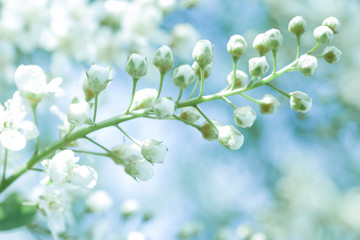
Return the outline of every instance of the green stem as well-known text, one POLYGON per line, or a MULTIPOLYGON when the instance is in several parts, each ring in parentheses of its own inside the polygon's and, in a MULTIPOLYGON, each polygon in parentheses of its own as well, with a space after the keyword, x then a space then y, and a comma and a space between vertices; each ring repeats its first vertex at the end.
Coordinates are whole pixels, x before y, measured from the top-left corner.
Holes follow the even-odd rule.
POLYGON ((126 133, 126 131, 125 131, 120 127, 118 125, 114 125, 117 129, 123 133, 126 137, 136 144, 141 147, 142 143, 141 145, 140 141, 137 140, 126 133))
POLYGON ((236 73, 237 63, 237 59, 236 61, 233 57, 233 80, 231 88, 232 90, 235 89, 236 81, 236 73))
POLYGON ((273 55, 273 69, 272 74, 275 74, 276 73, 277 63, 277 50, 274 50, 272 51, 273 55))
POLYGON ((321 44, 322 43, 317 42, 315 46, 310 50, 307 52, 307 55, 309 55, 317 49, 321 44))
POLYGON ((166 75, 162 73, 160 73, 160 82, 158 94, 156 98, 156 100, 159 99, 162 89, 164 77, 166 75))
POLYGON ((296 58, 297 60, 300 56, 300 37, 302 36, 298 35, 296 36, 297 40, 297 51, 296 58))
POLYGON ((290 94, 283 91, 277 88, 269 83, 267 83, 267 85, 274 89, 276 91, 280 93, 289 98, 291 97, 290 94))
POLYGON ((98 103, 98 99, 99 93, 95 92, 97 93, 94 93, 94 110, 93 121, 95 124, 96 119, 97 109, 98 103))
POLYGON ((231 106, 235 109, 239 108, 231 102, 228 98, 224 96, 224 97, 221 98, 224 100, 231 106))
POLYGON ((205 114, 196 104, 195 106, 193 107, 197 109, 197 110, 204 118, 213 128, 217 130, 217 128, 214 124, 205 114))
POLYGON ((200 92, 198 98, 201 98, 203 96, 204 84, 204 72, 205 68, 200 67, 200 75, 201 77, 200 82, 201 80, 200 92))
POLYGON ((109 154, 105 153, 100 153, 89 151, 79 150, 73 149, 69 149, 76 153, 88 154, 91 155, 100 156, 109 157, 109 154))
POLYGON ((248 88, 250 88, 254 82, 256 78, 256 76, 252 76, 252 78, 250 82, 247 87, 248 88))
MULTIPOLYGON (((37 106, 37 104, 32 104, 31 107, 32 112, 34 120, 34 123, 38 130, 39 130, 37 116, 36 110, 37 106)), ((35 147, 34 154, 37 154, 39 146, 39 139, 37 136, 35 139, 35 147)))
POLYGON ((133 102, 134 97, 136 89, 136 84, 137 86, 138 79, 134 78, 133 77, 133 82, 132 93, 130 103, 126 111, 126 114, 128 114, 130 110, 131 106, 133 102))
POLYGON ((1 184, 5 181, 6 177, 7 160, 8 156, 8 149, 5 148, 4 153, 4 160, 3 171, 1 184))
POLYGON ((193 89, 191 93, 187 99, 190 99, 194 94, 195 93, 200 82, 200 79, 197 79, 193 89))
POLYGON ((45 170, 37 168, 30 168, 29 170, 40 172, 43 172, 44 174, 45 170))
POLYGON ((239 93, 239 95, 240 95, 257 104, 261 104, 262 103, 258 100, 248 96, 242 93, 239 93))
POLYGON ((86 136, 82 137, 86 139, 89 141, 99 147, 105 151, 111 156, 117 159, 121 162, 122 162, 122 160, 118 158, 118 156, 113 152, 102 145, 101 144, 86 136))
POLYGON ((180 89, 178 97, 175 103, 177 104, 180 100, 182 96, 183 92, 183 89, 180 89))
POLYGON ((178 116, 174 114, 173 116, 174 120, 179 120, 186 124, 191 126, 199 130, 202 128, 198 125, 185 120, 186 119, 183 119, 178 116))

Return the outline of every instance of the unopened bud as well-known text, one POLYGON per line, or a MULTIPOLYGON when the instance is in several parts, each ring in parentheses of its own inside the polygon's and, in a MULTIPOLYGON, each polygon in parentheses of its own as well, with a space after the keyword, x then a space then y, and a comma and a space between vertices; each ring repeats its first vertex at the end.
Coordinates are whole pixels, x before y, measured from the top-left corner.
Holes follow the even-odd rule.
MULTIPOLYGON (((199 129, 202 134, 203 138, 209 141, 213 141, 218 139, 218 130, 216 129, 206 121, 201 124, 200 129, 199 129)), ((214 120, 211 120, 214 125, 217 126, 222 126, 221 124, 214 120)))
POLYGON ((306 76, 311 76, 314 72, 317 67, 318 67, 318 62, 316 57, 309 55, 302 55, 299 59, 297 63, 297 66, 302 73, 306 76))
POLYGON ((331 43, 331 42, 333 38, 333 32, 329 27, 325 26, 319 26, 314 29, 313 35, 315 39, 318 43, 327 44, 331 43))
POLYGON ((112 77, 112 72, 111 67, 104 67, 94 64, 93 64, 88 71, 86 71, 88 86, 94 93, 98 93, 102 91, 106 88, 112 77))
MULTIPOLYGON (((200 68, 197 62, 194 62, 192 65, 193 71, 194 69, 195 75, 199 78, 201 78, 201 73, 200 68)), ((211 63, 207 65, 204 70, 204 79, 206 79, 210 76, 212 69, 212 65, 211 63)))
POLYGON ((82 87, 85 97, 86 101, 88 101, 88 102, 92 99, 94 98, 94 94, 93 90, 89 87, 89 82, 86 80, 85 80, 82 87))
POLYGON ((156 89, 148 88, 144 88, 146 89, 142 89, 136 92, 134 96, 134 103, 132 106, 132 110, 145 109, 151 107, 155 100, 158 94, 157 90, 156 89))
POLYGON ((268 64, 266 59, 265 56, 261 56, 263 57, 259 57, 251 58, 249 61, 249 70, 250 74, 254 76, 261 77, 265 75, 268 72, 269 68, 269 64, 268 64))
POLYGON ((338 34, 339 33, 341 28, 341 24, 339 20, 337 18, 333 17, 329 17, 325 19, 322 23, 323 26, 327 26, 328 27, 332 30, 334 34, 338 34))
POLYGON ((322 55, 327 62, 331 64, 338 62, 340 59, 340 57, 342 54, 341 50, 340 50, 334 46, 329 46, 325 48, 322 54, 322 55))
POLYGON ((266 46, 265 39, 265 33, 261 33, 256 36, 253 42, 253 47, 259 54, 261 56, 265 55, 266 53, 270 51, 268 47, 266 46))
POLYGON ((264 37, 266 45, 268 49, 273 51, 277 51, 280 46, 282 45, 283 39, 281 32, 277 29, 271 29, 266 32, 264 37))
POLYGON ((301 16, 297 16, 293 18, 292 18, 289 23, 288 26, 288 31, 298 36, 302 35, 307 29, 307 24, 303 17, 301 16))
POLYGON ((280 105, 280 102, 273 96, 269 94, 265 94, 263 98, 259 101, 262 102, 259 104, 260 112, 263 114, 271 114, 275 113, 280 105))
POLYGON ((256 118, 256 112, 249 106, 243 106, 245 107, 240 107, 234 110, 234 120, 236 125, 243 128, 248 128, 252 126, 256 118))
POLYGON ((233 35, 228 42, 227 46, 227 50, 229 53, 233 58, 236 61, 242 56, 244 55, 247 49, 247 44, 244 38, 240 35, 233 35))
POLYGON ((186 64, 184 65, 182 65, 175 69, 173 73, 173 80, 176 86, 180 88, 181 89, 185 89, 191 85, 194 81, 195 79, 195 75, 194 71, 190 65, 186 64))
MULTIPOLYGON (((246 87, 247 85, 248 78, 247 74, 240 70, 236 70, 235 87, 235 88, 239 88, 246 87)), ((232 70, 228 75, 227 78, 227 82, 229 86, 232 86, 234 79, 234 75, 232 70)))
POLYGON ((312 104, 312 100, 308 95, 304 93, 299 91, 296 91, 289 94, 291 95, 290 99, 290 103, 291 109, 296 110, 294 111, 305 113, 310 110, 312 104))
POLYGON ((131 199, 127 200, 121 205, 121 213, 124 218, 128 218, 134 215, 139 212, 140 208, 138 201, 131 199))
POLYGON ((135 161, 139 161, 143 159, 143 156, 142 156, 140 147, 136 144, 123 144, 113 148, 112 151, 117 157, 113 159, 116 164, 123 165, 129 162, 135 161))
POLYGON ((154 140, 155 139, 151 139, 149 140, 144 142, 141 147, 141 152, 145 159, 153 163, 161 163, 164 161, 166 154, 168 150, 166 146, 160 141, 154 140))
POLYGON ((170 71, 174 64, 174 59, 173 54, 171 50, 168 46, 164 45, 160 47, 156 52, 153 59, 153 63, 157 68, 160 72, 161 74, 165 74, 169 71, 170 71))
POLYGON ((227 125, 223 126, 217 127, 218 131, 218 139, 221 144, 227 148, 232 150, 236 150, 240 148, 243 144, 244 140, 244 137, 238 129, 231 125, 227 125))
POLYGON ((156 101, 153 105, 153 111, 157 118, 161 119, 165 118, 170 117, 172 116, 175 110, 175 103, 171 100, 165 97, 162 97, 156 101))
POLYGON ((84 124, 90 117, 90 108, 88 102, 87 102, 83 100, 78 101, 80 102, 70 104, 67 115, 68 121, 76 126, 78 126, 84 124))
POLYGON ((201 68, 203 68, 207 65, 211 63, 213 58, 213 47, 210 41, 208 40, 199 40, 196 44, 193 50, 192 56, 195 62, 196 61, 198 63, 201 68))
POLYGON ((194 123, 198 121, 201 117, 201 116, 197 110, 193 107, 185 107, 180 110, 179 117, 189 122, 194 123))
POLYGON ((134 53, 128 57, 127 62, 125 68, 126 72, 134 79, 137 80, 142 77, 146 75, 147 71, 147 59, 142 56, 138 54, 134 53))
POLYGON ((132 177, 138 180, 142 181, 146 181, 150 180, 153 176, 154 172, 153 167, 151 163, 144 159, 137 161, 130 161, 125 163, 124 166, 125 172, 132 177))

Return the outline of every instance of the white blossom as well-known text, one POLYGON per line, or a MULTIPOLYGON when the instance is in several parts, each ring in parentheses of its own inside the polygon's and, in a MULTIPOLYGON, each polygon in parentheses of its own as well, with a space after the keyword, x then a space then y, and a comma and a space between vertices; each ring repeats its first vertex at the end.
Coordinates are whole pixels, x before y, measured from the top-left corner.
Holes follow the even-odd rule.
POLYGON ((146 240, 146 238, 144 234, 140 232, 136 231, 132 231, 130 232, 129 232, 126 238, 126 240, 146 240))
POLYGON ((121 213, 123 217, 127 218, 134 215, 135 214, 140 210, 140 206, 137 200, 132 199, 128 199, 122 204, 120 210, 121 208, 121 213))
POLYGON ((90 108, 89 103, 83 100, 78 101, 80 102, 70 104, 69 108, 68 109, 67 117, 69 122, 77 126, 84 124, 90 117, 90 108))
POLYGON ((87 198, 86 203, 86 204, 89 210, 93 212, 104 212, 110 208, 113 204, 113 200, 112 199, 106 191, 102 190, 99 190, 94 192, 87 198))
POLYGON ((141 152, 145 159, 153 163, 162 163, 164 160, 168 150, 166 146, 160 141, 154 140, 155 139, 151 139, 144 142, 141 147, 141 152))

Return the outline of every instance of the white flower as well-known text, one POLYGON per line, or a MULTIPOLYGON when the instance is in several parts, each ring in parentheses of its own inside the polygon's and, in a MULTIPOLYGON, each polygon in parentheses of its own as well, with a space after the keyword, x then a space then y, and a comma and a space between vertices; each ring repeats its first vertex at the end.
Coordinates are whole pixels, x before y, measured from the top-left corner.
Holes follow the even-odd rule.
POLYGON ((111 67, 104 67, 94 64, 93 64, 88 71, 86 71, 88 86, 93 92, 98 93, 104 90, 112 79, 112 72, 111 67))
POLYGON ((48 84, 47 81, 46 76, 43 71, 39 66, 35 65, 21 65, 16 69, 15 76, 15 83, 21 95, 25 98, 36 104, 41 101, 44 96, 50 93, 55 93, 56 96, 62 95, 65 92, 59 86, 62 82, 62 78, 53 78, 48 84))
POLYGON ((256 118, 256 114, 254 110, 249 106, 243 106, 245 107, 240 107, 234 110, 234 120, 237 126, 244 128, 248 128, 252 126, 256 118))
POLYGON ((121 213, 123 217, 127 218, 135 214, 139 211, 140 207, 138 201, 137 201, 133 199, 127 199, 121 206, 121 213))
POLYGON ((26 115, 26 111, 18 91, 17 90, 14 94, 12 99, 10 99, 4 104, 5 108, 0 104, 0 141, 3 146, 8 149, 12 151, 18 151, 23 149, 26 145, 26 141, 35 138, 40 134, 35 124, 31 122, 24 119, 26 115))
POLYGON ((136 231, 132 231, 128 233, 126 240, 146 240, 146 238, 144 234, 140 232, 136 231))
POLYGON ((161 163, 164 161, 166 154, 168 150, 166 146, 160 141, 154 140, 155 139, 151 139, 149 140, 144 142, 141 147, 141 152, 145 159, 153 163, 161 163))
POLYGON ((139 161, 143 159, 143 157, 141 153, 141 148, 136 144, 123 144, 121 145, 116 147, 111 150, 117 155, 117 159, 114 159, 115 163, 119 164, 123 164, 130 161, 139 161))
POLYGON ((98 176, 96 171, 92 168, 88 166, 81 166, 75 163, 79 162, 79 158, 74 156, 74 152, 70 150, 64 150, 59 152, 50 160, 50 159, 42 161, 42 165, 45 166, 49 177, 55 185, 63 186, 68 187, 79 187, 87 189, 93 188, 96 184, 98 176))
POLYGON ((227 148, 229 149, 236 150, 240 148, 243 144, 244 140, 244 137, 238 129, 231 125, 224 125, 226 126, 221 126, 217 127, 218 131, 218 138, 219 142, 227 148))
POLYGON ((69 122, 72 123, 77 126, 84 124, 90 117, 90 108, 89 103, 83 100, 78 101, 80 102, 70 104, 68 111, 67 117, 69 122))
POLYGON ((157 118, 161 119, 165 118, 170 117, 172 116, 175 110, 175 103, 171 100, 165 97, 162 97, 156 101, 153 106, 153 111, 157 118))
POLYGON ((312 100, 308 95, 304 93, 299 91, 295 91, 295 92, 290 93, 290 103, 291 109, 296 110, 294 111, 305 113, 310 110, 312 104, 312 100))
POLYGON ((151 107, 155 100, 158 94, 158 92, 156 89, 150 88, 144 88, 146 89, 142 89, 136 92, 134 96, 134 103, 132 106, 132 110, 143 109, 145 109, 151 107))
POLYGON ((113 200, 112 199, 106 191, 102 190, 99 190, 92 193, 91 194, 87 199, 86 202, 86 204, 90 211, 95 212, 104 212, 110 208, 113 204, 113 200))

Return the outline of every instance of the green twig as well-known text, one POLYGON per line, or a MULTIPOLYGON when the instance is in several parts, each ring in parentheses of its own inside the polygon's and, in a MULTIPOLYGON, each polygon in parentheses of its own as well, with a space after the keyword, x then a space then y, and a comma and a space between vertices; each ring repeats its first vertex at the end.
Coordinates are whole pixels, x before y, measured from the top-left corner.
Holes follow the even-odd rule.
POLYGON ((109 157, 109 154, 105 153, 101 153, 89 151, 82 150, 70 149, 71 150, 74 152, 79 153, 93 155, 100 156, 109 157))
POLYGON ((159 98, 161 93, 164 79, 165 74, 161 73, 160 74, 160 82, 158 94, 156 98, 156 100, 159 98))
POLYGON ((194 94, 195 93, 200 82, 200 79, 196 79, 196 82, 193 89, 191 93, 187 99, 190 99, 194 94))
POLYGON ((3 183, 5 181, 6 177, 7 160, 8 156, 8 149, 5 148, 4 153, 4 163, 3 167, 2 182, 0 183, 3 183))
POLYGON ((221 98, 224 100, 231 106, 235 109, 239 108, 228 99, 228 98, 224 96, 224 97, 221 98))
MULTIPOLYGON (((36 110, 37 106, 37 104, 32 104, 31 107, 32 112, 34 120, 34 123, 38 130, 39 130, 37 116, 36 110)), ((35 147, 34 154, 35 156, 38 152, 39 144, 39 139, 38 135, 35 139, 35 147)))
POLYGON ((258 100, 248 96, 242 93, 239 93, 239 95, 240 95, 257 104, 261 104, 262 103, 258 100))
POLYGON ((182 96, 183 92, 183 89, 180 89, 178 97, 175 103, 177 104, 180 100, 182 96))
POLYGON ((217 130, 217 128, 214 124, 205 114, 196 104, 195 106, 194 106, 197 110, 204 118, 213 128, 217 130))
POLYGON ((202 128, 198 125, 194 123, 192 123, 183 119, 178 116, 174 114, 173 117, 174 120, 179 120, 186 124, 191 126, 199 130, 202 128))
POLYGON ((134 97, 136 89, 136 84, 137 86, 138 79, 134 78, 133 77, 133 82, 132 93, 130 103, 126 111, 126 114, 128 114, 130 110, 131 106, 133 102, 134 97))
POLYGON ((198 98, 201 98, 203 96, 204 84, 204 70, 206 70, 202 67, 200 67, 200 77, 201 77, 200 79, 201 83, 200 88, 200 92, 198 98))
POLYGON ((317 42, 315 46, 310 50, 307 52, 307 55, 309 55, 317 49, 321 44, 320 42, 317 42))
POLYGON ((123 133, 126 137, 136 144, 141 147, 142 143, 141 145, 141 142, 132 137, 125 132, 127 131, 125 131, 120 127, 118 125, 114 125, 117 129, 123 133))
POLYGON ((93 121, 95 124, 97 112, 98 102, 98 98, 99 94, 100 93, 96 92, 94 94, 94 108, 93 121))
POLYGON ((237 59, 236 61, 233 57, 233 80, 231 88, 232 90, 235 89, 236 81, 236 73, 237 63, 237 59))
POLYGON ((290 94, 283 91, 277 88, 269 83, 267 83, 267 85, 274 89, 276 91, 280 93, 289 98, 292 96, 290 94))

